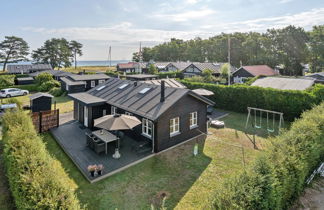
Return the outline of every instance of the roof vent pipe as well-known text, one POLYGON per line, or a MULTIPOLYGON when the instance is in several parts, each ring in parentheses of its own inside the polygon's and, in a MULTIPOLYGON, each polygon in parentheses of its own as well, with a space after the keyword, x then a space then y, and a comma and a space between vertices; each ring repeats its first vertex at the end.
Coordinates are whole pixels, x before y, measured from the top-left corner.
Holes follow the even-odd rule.
POLYGON ((135 88, 137 86, 137 82, 135 80, 134 84, 135 88))
POLYGON ((161 83, 161 95, 160 102, 164 102, 165 100, 165 81, 162 80, 161 83))

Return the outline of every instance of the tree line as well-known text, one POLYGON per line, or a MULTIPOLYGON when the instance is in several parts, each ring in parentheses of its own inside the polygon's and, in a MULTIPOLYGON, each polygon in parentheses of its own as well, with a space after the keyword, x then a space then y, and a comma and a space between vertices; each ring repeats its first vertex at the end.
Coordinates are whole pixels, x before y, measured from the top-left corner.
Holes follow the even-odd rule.
POLYGON ((230 39, 230 50, 231 64, 236 67, 243 65, 250 65, 265 64, 272 67, 279 66, 283 69, 283 74, 288 75, 302 75, 303 64, 309 64, 311 72, 317 72, 324 71, 324 25, 314 26, 311 31, 306 32, 303 28, 290 25, 284 28, 278 29, 268 29, 265 33, 253 32, 244 33, 240 32, 230 33, 224 33, 205 39, 197 38, 186 41, 179 39, 173 38, 169 41, 152 47, 144 47, 141 52, 140 56, 138 52, 133 53, 133 61, 139 61, 141 59, 146 62, 151 60, 158 61, 170 61, 174 62, 179 61, 204 62, 228 62, 228 45, 230 39))
MULTIPOLYGON (((45 41, 43 46, 31 52, 31 56, 34 63, 50 64, 54 70, 54 68, 70 67, 73 62, 76 69, 76 55, 82 56, 82 49, 83 45, 75 40, 69 41, 64 38, 53 38, 45 41)), ((27 42, 22 38, 14 36, 5 36, 5 38, 0 44, 0 61, 3 65, 3 71, 5 70, 8 63, 16 63, 20 61, 27 61, 29 60, 27 56, 30 55, 29 50, 29 46, 27 42)))

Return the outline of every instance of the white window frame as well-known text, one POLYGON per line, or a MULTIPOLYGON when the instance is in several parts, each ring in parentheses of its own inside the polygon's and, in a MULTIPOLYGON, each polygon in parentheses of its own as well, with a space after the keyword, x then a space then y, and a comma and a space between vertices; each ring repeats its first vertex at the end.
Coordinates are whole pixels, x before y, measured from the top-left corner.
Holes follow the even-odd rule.
POLYGON ((170 137, 172 137, 176 135, 180 134, 180 119, 179 117, 175 117, 175 118, 170 119, 169 130, 170 128, 170 137))
POLYGON ((143 135, 149 138, 152 138, 153 132, 153 125, 152 121, 149 120, 145 118, 143 118, 142 121, 142 135, 143 135))
POLYGON ((111 106, 111 115, 113 115, 117 114, 117 107, 113 106, 111 106))
POLYGON ((98 80, 98 84, 101 84, 105 82, 105 80, 98 80))
POLYGON ((125 111, 125 115, 132 116, 133 116, 133 114, 129 112, 125 111))
POLYGON ((95 81, 93 80, 92 79, 90 83, 92 84, 90 84, 91 88, 95 87, 96 85, 95 86, 95 81))
POLYGON ((103 109, 103 116, 107 115, 107 110, 105 109, 103 109))
POLYGON ((195 112, 191 112, 189 117, 189 121, 190 129, 192 129, 198 127, 198 115, 197 111, 195 112))

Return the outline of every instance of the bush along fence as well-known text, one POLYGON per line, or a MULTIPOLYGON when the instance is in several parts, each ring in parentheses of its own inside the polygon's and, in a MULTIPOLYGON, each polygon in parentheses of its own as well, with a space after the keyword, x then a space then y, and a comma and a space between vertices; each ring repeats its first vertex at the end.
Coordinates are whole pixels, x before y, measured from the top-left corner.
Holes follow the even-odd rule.
POLYGON ((217 209, 287 209, 292 202, 301 194, 306 184, 305 182, 314 169, 319 165, 324 156, 324 102, 309 111, 303 113, 300 119, 296 120, 292 125, 290 130, 270 140, 270 144, 266 151, 256 158, 254 163, 242 173, 234 177, 230 178, 216 194, 213 203, 213 207, 217 209))
POLYGON ((248 106, 253 107, 276 111, 283 112, 285 120, 293 121, 297 116, 298 118, 303 111, 310 109, 313 105, 318 104, 324 99, 324 85, 317 84, 312 89, 307 91, 287 90, 280 90, 269 88, 264 88, 252 86, 240 85, 227 86, 208 83, 189 82, 185 80, 180 81, 190 89, 203 88, 212 91, 215 95, 208 97, 215 102, 215 107, 218 108, 239 112, 246 113, 248 106))
POLYGON ((3 116, 3 130, 4 152, 4 158, 7 176, 17 209, 80 209, 80 205, 78 200, 75 195, 76 185, 68 176, 58 161, 52 158, 47 151, 41 138, 36 132, 29 116, 21 110, 7 113, 3 116))

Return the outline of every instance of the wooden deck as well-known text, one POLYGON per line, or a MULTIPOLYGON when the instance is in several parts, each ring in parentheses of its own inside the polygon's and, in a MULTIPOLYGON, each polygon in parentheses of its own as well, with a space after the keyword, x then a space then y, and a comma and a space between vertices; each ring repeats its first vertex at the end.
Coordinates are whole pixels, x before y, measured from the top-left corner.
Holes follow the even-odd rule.
POLYGON ((121 159, 113 159, 112 156, 116 147, 113 141, 112 144, 108 144, 108 155, 102 154, 98 155, 91 149, 86 146, 86 138, 85 133, 89 133, 92 132, 88 129, 83 127, 79 122, 75 121, 71 121, 50 130, 56 140, 65 152, 79 169, 82 173, 91 183, 98 181, 102 179, 125 169, 129 167, 153 156, 154 155, 151 151, 139 152, 134 149, 141 143, 134 140, 126 136, 121 143, 120 149, 121 159), (94 164, 103 164, 104 166, 103 175, 99 176, 91 177, 87 169, 88 166, 94 164))

